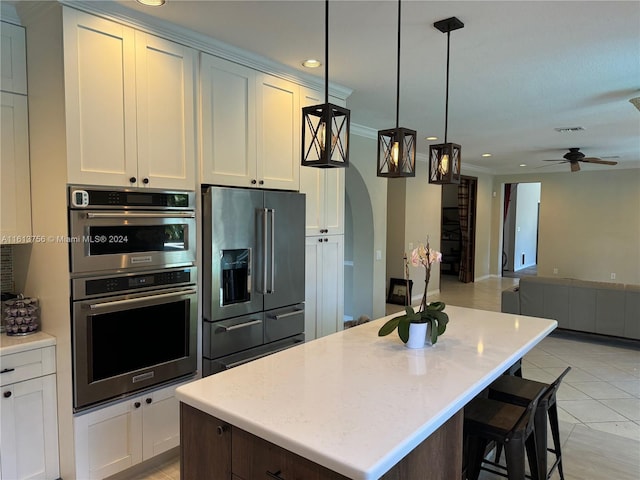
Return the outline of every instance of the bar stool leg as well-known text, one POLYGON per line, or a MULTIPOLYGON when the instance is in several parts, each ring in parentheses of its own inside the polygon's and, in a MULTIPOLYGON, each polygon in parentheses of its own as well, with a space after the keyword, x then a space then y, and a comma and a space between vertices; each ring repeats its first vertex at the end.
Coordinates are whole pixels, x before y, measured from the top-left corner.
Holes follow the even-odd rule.
POLYGON ((552 405, 548 408, 549 421, 552 433, 554 445, 556 460, 558 463, 558 469, 559 475, 561 480, 564 480, 563 470, 562 463, 561 444, 559 432, 558 416, 556 402, 554 401, 552 405))
POLYGON ((507 475, 509 480, 525 480, 525 469, 524 446, 522 443, 522 439, 518 440, 512 439, 504 444, 504 448, 506 459, 507 475))
POLYGON ((539 404, 536 411, 534 419, 534 433, 536 445, 536 450, 538 477, 541 480, 545 480, 547 476, 547 407, 546 402, 543 404, 539 404))
POLYGON ((469 438, 468 451, 467 474, 467 478, 470 480, 477 480, 480 474, 485 451, 488 443, 488 441, 480 437, 470 436, 469 438))

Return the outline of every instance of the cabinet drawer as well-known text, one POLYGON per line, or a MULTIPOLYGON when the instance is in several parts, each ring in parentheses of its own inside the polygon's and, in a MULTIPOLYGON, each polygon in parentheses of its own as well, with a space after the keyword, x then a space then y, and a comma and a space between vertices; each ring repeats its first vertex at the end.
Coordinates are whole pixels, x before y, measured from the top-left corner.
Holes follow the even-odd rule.
POLYGON ((305 326, 304 321, 304 304, 298 304, 298 305, 270 311, 265 313, 265 343, 271 342, 296 335, 304 331, 305 326))
POLYGON ((273 480, 277 479, 288 480, 342 480, 347 478, 324 467, 240 429, 232 427, 232 474, 244 479, 259 480, 273 480))
POLYGON ((4 386, 10 384, 50 374, 55 372, 55 346, 45 347, 7 355, 0 356, 0 385, 4 386))

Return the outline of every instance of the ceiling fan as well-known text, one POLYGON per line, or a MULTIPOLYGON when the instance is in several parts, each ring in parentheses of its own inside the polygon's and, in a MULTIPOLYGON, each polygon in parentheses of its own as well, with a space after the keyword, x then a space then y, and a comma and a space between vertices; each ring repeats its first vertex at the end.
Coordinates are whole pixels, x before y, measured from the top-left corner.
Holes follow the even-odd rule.
POLYGON ((609 165, 615 165, 618 163, 615 161, 609 161, 594 157, 587 157, 581 152, 579 148, 573 147, 575 148, 569 148, 569 152, 562 157, 566 160, 544 160, 547 161, 555 161, 559 163, 570 163, 571 172, 576 172, 580 170, 579 162, 593 163, 609 165))

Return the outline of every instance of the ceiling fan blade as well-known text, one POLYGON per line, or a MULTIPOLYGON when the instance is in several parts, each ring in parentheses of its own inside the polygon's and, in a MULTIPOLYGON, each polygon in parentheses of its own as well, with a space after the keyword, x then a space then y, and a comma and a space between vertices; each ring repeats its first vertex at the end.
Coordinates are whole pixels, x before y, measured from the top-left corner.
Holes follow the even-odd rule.
POLYGON ((542 161, 549 161, 553 162, 564 163, 568 162, 568 160, 552 159, 545 159, 542 161))
POLYGON ((578 162, 570 162, 571 168, 571 172, 576 172, 580 171, 580 167, 578 162))
POLYGON ((614 161, 603 160, 599 158, 593 157, 586 157, 581 160, 581 161, 589 163, 603 164, 608 165, 617 165, 618 162, 614 161))

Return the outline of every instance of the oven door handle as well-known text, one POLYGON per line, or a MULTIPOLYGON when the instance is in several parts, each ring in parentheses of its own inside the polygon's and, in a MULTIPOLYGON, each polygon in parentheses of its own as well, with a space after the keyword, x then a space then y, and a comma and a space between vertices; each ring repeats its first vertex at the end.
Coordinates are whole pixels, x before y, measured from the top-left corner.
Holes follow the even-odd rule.
POLYGON ((174 292, 153 295, 149 295, 128 299, 88 304, 84 304, 82 306, 91 310, 96 310, 134 304, 143 301, 147 301, 151 299, 155 300, 158 299, 164 299, 194 294, 196 293, 196 289, 187 289, 174 292))
POLYGON ((87 212, 85 217, 89 219, 110 218, 126 219, 135 218, 195 218, 195 212, 137 212, 87 212))

